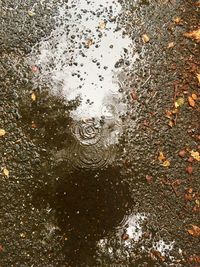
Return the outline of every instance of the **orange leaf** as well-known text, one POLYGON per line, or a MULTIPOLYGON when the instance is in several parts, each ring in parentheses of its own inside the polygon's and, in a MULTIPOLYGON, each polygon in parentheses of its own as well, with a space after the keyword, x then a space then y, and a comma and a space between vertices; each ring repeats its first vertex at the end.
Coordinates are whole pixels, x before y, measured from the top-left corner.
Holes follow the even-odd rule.
POLYGON ((199 227, 195 225, 190 225, 193 227, 191 229, 187 230, 189 234, 193 236, 194 237, 199 237, 200 235, 200 227, 199 227))
POLYGON ((185 37, 193 39, 197 41, 198 42, 200 42, 200 28, 198 29, 188 33, 184 33, 184 35, 185 37))
POLYGON ((159 152, 159 154, 158 158, 160 162, 164 161, 165 160, 165 156, 164 156, 163 152, 159 152))
POLYGON ((194 99, 190 96, 188 98, 189 105, 193 107, 195 107, 195 103, 194 99))
POLYGON ((193 93, 192 96, 193 100, 197 100, 198 99, 197 95, 193 93))

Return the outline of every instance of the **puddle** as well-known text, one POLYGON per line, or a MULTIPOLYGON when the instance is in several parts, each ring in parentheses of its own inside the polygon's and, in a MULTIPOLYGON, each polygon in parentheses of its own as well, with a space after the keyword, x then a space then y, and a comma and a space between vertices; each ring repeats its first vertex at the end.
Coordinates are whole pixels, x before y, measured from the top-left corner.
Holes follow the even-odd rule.
MULTIPOLYGON (((32 81, 34 86, 33 90, 37 98, 31 102, 31 122, 35 137, 42 145, 46 153, 44 157, 44 184, 41 189, 42 193, 36 192, 34 198, 37 206, 44 202, 55 214, 55 224, 47 224, 48 232, 58 231, 61 237, 67 262, 73 266, 96 266, 96 259, 105 257, 110 262, 126 264, 133 255, 133 251, 138 249, 149 255, 151 249, 158 251, 163 258, 173 248, 173 244, 167 244, 162 240, 154 242, 150 240, 150 247, 145 247, 143 240, 143 225, 148 219, 148 214, 130 212, 134 205, 128 185, 124 182, 126 178, 119 166, 124 166, 124 161, 120 153, 124 148, 122 144, 119 145, 119 138, 122 134, 126 126, 123 119, 128 109, 125 99, 126 90, 121 78, 133 69, 135 60, 138 58, 138 54, 134 52, 132 40, 119 25, 118 21, 123 11, 121 5, 118 1, 72 0, 65 4, 60 6, 55 17, 55 27, 50 36, 43 39, 34 47, 27 60, 33 75, 32 81), (118 164, 121 159, 123 163, 118 164), (46 91, 48 96, 44 96, 46 91)), ((135 128, 133 120, 131 127, 135 128)))
POLYGON ((122 102, 123 95, 121 82, 119 76, 122 72, 127 71, 132 67, 138 55, 133 52, 133 44, 131 38, 124 33, 124 29, 119 27, 118 23, 122 10, 120 3, 116 1, 111 1, 105 0, 101 1, 93 0, 71 0, 65 5, 58 7, 58 13, 54 18, 56 25, 50 36, 40 41, 34 48, 27 61, 35 72, 33 83, 36 88, 41 87, 48 86, 52 94, 56 96, 62 95, 66 101, 78 99, 81 102, 75 110, 71 111, 70 116, 77 121, 94 118, 99 120, 103 117, 108 125, 112 124, 115 134, 115 142, 117 139, 118 131, 122 132, 122 122, 120 118, 127 110, 126 104, 122 102))
MULTIPOLYGON (((56 226, 51 227, 61 236, 61 243, 63 243, 63 251, 66 256, 66 262, 72 266, 96 266, 96 245, 98 241, 106 237, 107 233, 115 229, 129 209, 129 203, 131 200, 127 185, 124 181, 119 169, 110 167, 105 170, 98 171, 94 170, 75 171, 72 173, 66 173, 65 167, 59 166, 53 170, 54 181, 52 185, 49 184, 43 187, 42 192, 36 191, 34 197, 35 205, 48 207, 49 212, 55 214, 56 222, 56 226)), ((46 228, 50 228, 48 222, 46 228)), ((48 231, 49 235, 53 231, 48 231)))

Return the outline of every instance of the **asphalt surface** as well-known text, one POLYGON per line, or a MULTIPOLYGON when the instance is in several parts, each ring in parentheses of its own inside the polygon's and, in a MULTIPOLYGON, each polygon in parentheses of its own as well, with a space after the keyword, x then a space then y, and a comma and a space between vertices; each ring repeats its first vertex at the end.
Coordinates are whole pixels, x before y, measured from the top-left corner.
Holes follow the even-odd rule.
POLYGON ((199 69, 199 42, 184 37, 184 33, 197 29, 199 24, 199 9, 196 1, 119 1, 123 10, 115 22, 123 30, 122 34, 130 38, 134 45, 134 53, 138 53, 138 59, 128 68, 122 64, 121 81, 124 102, 128 107, 125 115, 121 118, 124 124, 119 143, 109 146, 108 152, 102 149, 102 144, 82 151, 82 146, 76 145, 71 130, 74 121, 70 114, 79 104, 75 101, 66 102, 64 98, 51 93, 47 85, 35 87, 35 66, 30 66, 27 61, 34 45, 39 43, 45 36, 49 36, 56 27, 55 17, 59 7, 65 5, 65 1, 19 1, 1 0, 0 5, 1 14, 0 47, 1 58, 0 123, 1 134, 0 144, 0 267, 18 266, 22 267, 37 266, 41 267, 88 266, 200 266, 199 218, 200 204, 199 162, 198 154, 200 146, 199 86, 197 76, 199 69), (140 213, 141 227, 135 230, 133 238, 129 232, 130 225, 139 225, 136 219, 131 222, 130 217, 140 213), (188 103, 188 98, 193 95, 195 104, 188 103), (167 248, 157 248, 163 242, 167 248), (82 158, 78 157, 74 151, 79 151, 82 158), (139 231, 139 240, 134 238, 139 231))

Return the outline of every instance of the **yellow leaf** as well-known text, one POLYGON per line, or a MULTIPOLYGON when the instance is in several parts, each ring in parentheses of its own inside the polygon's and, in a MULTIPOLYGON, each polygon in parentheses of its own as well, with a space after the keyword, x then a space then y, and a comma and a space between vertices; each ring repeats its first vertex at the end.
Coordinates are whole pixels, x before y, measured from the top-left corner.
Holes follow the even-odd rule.
POLYGON ((200 73, 197 73, 197 78, 200 85, 200 73))
POLYGON ((192 157, 198 161, 200 161, 200 156, 199 152, 195 151, 192 150, 190 153, 192 157))
POLYGON ((106 25, 107 24, 103 21, 102 20, 99 24, 99 28, 102 30, 105 29, 106 25))
POLYGON ((181 107, 184 103, 184 98, 183 97, 179 97, 176 101, 175 104, 175 108, 181 107))
POLYGON ((29 10, 28 13, 29 16, 31 17, 35 15, 35 14, 36 13, 31 10, 29 10))
POLYGON ((193 39, 197 41, 198 42, 200 42, 200 27, 199 29, 192 31, 188 33, 184 33, 184 35, 185 37, 193 39))
POLYGON ((0 129, 0 137, 4 136, 6 133, 7 132, 3 129, 0 129))
POLYGON ((34 92, 31 94, 31 97, 32 101, 36 101, 36 96, 34 92))
POLYGON ((162 164, 162 166, 167 167, 171 166, 170 165, 170 162, 167 160, 165 160, 162 164))
POLYGON ((160 162, 164 161, 165 160, 165 156, 164 156, 163 152, 159 152, 159 154, 158 158, 160 162))
POLYGON ((9 176, 9 172, 7 168, 4 168, 3 170, 3 174, 8 177, 9 176))
POLYGON ((149 36, 147 34, 143 34, 142 37, 142 39, 144 43, 148 43, 150 40, 149 36))
POLYGON ((168 48, 173 48, 174 46, 174 42, 170 42, 167 47, 168 48))

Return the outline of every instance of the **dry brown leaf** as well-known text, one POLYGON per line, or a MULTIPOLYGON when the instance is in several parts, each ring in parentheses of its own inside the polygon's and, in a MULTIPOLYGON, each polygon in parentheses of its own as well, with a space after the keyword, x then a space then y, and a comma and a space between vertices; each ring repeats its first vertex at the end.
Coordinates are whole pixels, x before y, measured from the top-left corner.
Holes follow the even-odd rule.
POLYGON ((4 136, 6 133, 7 132, 3 129, 0 129, 0 137, 4 136))
POLYGON ((169 50, 169 48, 173 48, 175 46, 174 42, 170 42, 167 47, 169 50))
POLYGON ((199 237, 200 235, 200 227, 199 227, 195 225, 190 225, 193 227, 191 229, 187 230, 189 234, 193 236, 194 237, 199 237))
POLYGON ((6 168, 3 169, 3 174, 8 177, 9 175, 9 170, 6 168))
POLYGON ((149 36, 147 34, 143 34, 142 37, 142 39, 144 43, 148 43, 150 40, 149 36))
POLYGON ((32 91, 31 97, 32 101, 36 101, 36 94, 33 92, 32 91))
POLYGON ((159 152, 158 160, 161 162, 165 160, 166 159, 163 153, 164 152, 159 152))
POLYGON ((200 161, 200 153, 197 151, 192 150, 190 153, 193 158, 198 161, 200 161))
POLYGON ((194 100, 190 95, 188 98, 189 105, 192 107, 195 107, 195 103, 196 104, 194 100))
POLYGON ((198 42, 200 42, 200 27, 199 29, 186 33, 184 33, 184 35, 185 37, 193 39, 197 41, 198 42))
POLYGON ((162 164, 162 166, 167 167, 171 166, 170 165, 170 162, 167 160, 165 160, 162 164))

